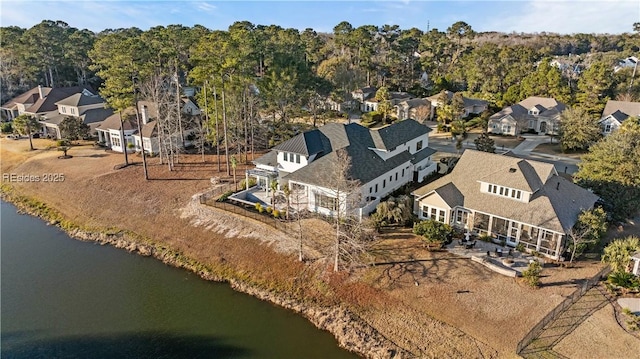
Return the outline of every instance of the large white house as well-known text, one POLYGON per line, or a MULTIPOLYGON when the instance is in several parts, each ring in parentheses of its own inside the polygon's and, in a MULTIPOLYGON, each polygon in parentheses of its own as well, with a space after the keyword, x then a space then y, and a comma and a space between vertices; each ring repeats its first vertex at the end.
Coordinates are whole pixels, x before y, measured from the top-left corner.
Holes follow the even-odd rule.
POLYGON ((578 216, 581 212, 592 208, 598 199, 596 195, 578 186, 559 175, 552 164, 467 149, 462 155, 453 171, 447 175, 414 191, 415 201, 414 212, 422 219, 429 219, 450 224, 456 227, 478 234, 488 234, 493 238, 514 247, 521 243, 528 251, 536 251, 551 258, 558 259, 566 247, 566 235, 576 223, 578 216))
POLYGON ((609 100, 604 109, 599 123, 602 129, 602 134, 607 135, 619 128, 626 119, 630 117, 640 117, 640 102, 617 101, 609 100))
POLYGON ((566 105, 552 98, 547 98, 532 96, 518 103, 508 107, 493 115, 489 119, 488 132, 494 134, 500 134, 516 136, 528 130, 532 130, 540 134, 558 134, 559 126, 560 114, 566 109, 566 105))
POLYGON ((358 189, 350 195, 354 202, 348 210, 359 217, 373 211, 381 199, 411 181, 422 182, 426 176, 436 171, 437 165, 430 158, 436 151, 428 147, 428 138, 429 128, 413 120, 406 120, 378 129, 369 129, 355 123, 347 124, 332 123, 298 135, 276 146, 268 153, 254 161, 256 168, 247 172, 247 176, 255 177, 259 186, 268 190, 272 181, 276 179, 281 187, 287 184, 296 193, 297 205, 304 209, 329 215, 334 215, 338 205, 349 201, 339 200, 334 187, 336 182, 334 167, 338 159, 337 150, 344 150, 350 161, 350 167, 346 178, 358 182, 358 189))

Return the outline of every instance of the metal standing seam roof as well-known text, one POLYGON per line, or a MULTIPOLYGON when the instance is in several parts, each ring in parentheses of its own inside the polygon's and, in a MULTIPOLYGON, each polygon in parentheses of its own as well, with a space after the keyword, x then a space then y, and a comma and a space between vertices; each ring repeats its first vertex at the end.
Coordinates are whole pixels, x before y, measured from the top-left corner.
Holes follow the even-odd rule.
POLYGON ((550 171, 545 168, 552 165, 495 154, 466 149, 455 167, 450 174, 420 188, 413 192, 417 199, 434 191, 440 193, 448 186, 453 186, 461 193, 463 200, 463 207, 470 209, 564 233, 572 227, 581 211, 592 208, 599 197, 590 192, 557 175, 554 171, 550 171), (500 171, 511 174, 519 174, 535 178, 527 180, 527 183, 542 181, 542 187, 535 192, 528 203, 523 202, 492 194, 480 192, 480 179, 500 178, 494 174, 500 171), (525 160, 530 166, 518 166, 521 170, 514 173, 508 171, 520 162, 525 160))

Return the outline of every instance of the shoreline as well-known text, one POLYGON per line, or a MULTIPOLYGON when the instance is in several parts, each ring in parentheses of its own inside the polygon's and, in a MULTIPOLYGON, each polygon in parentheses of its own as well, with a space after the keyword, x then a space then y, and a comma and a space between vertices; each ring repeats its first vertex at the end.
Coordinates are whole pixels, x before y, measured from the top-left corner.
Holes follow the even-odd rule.
POLYGON ((180 252, 153 240, 142 236, 134 232, 121 230, 117 228, 100 229, 96 228, 84 228, 68 220, 56 209, 35 198, 20 194, 13 186, 3 185, 0 189, 0 199, 15 206, 20 214, 27 214, 42 219, 49 225, 55 225, 75 240, 97 243, 101 245, 109 245, 139 255, 155 258, 170 266, 190 271, 205 280, 228 284, 234 290, 293 311, 307 319, 318 328, 329 332, 335 337, 339 347, 366 358, 402 358, 415 356, 393 343, 368 324, 344 307, 338 306, 327 307, 313 306, 291 298, 285 298, 274 293, 267 288, 261 288, 215 272, 204 264, 186 256, 180 252))

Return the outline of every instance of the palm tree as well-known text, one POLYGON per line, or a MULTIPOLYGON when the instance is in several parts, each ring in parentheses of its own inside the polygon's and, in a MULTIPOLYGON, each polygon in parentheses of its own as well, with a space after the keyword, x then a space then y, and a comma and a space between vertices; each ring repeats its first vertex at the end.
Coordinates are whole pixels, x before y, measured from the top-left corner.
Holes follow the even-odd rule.
POLYGON ((609 264, 614 272, 618 272, 627 270, 632 256, 636 251, 640 250, 640 238, 635 236, 629 236, 623 239, 617 239, 612 242, 604 249, 604 253, 602 257, 602 262, 609 264))

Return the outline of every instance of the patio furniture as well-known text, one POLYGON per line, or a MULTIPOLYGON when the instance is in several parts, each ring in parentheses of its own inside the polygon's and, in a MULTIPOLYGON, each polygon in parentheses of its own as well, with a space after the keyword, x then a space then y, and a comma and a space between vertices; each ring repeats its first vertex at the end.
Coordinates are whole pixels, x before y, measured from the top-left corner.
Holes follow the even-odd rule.
POLYGON ((470 241, 465 243, 465 247, 466 249, 470 249, 474 247, 476 243, 476 241, 474 240, 472 241, 470 241))
POLYGON ((496 248, 495 252, 498 257, 502 257, 502 253, 503 253, 501 248, 496 248))

